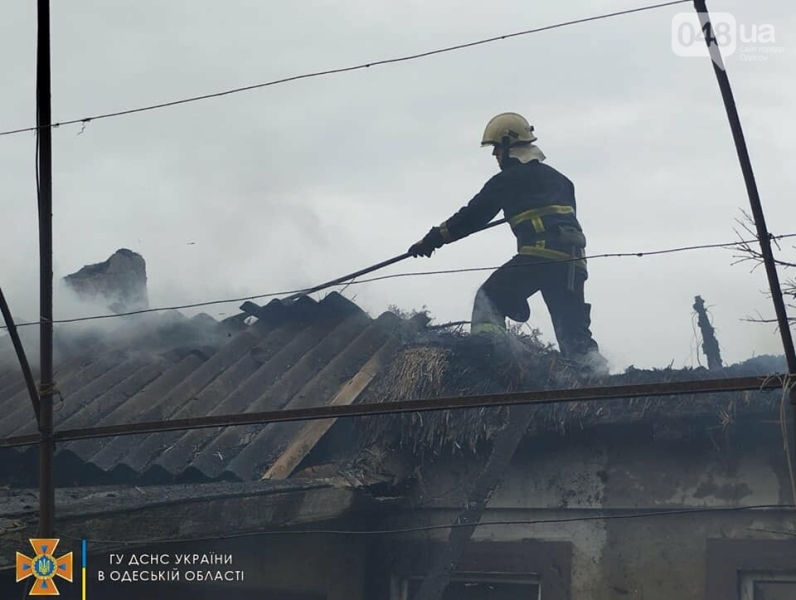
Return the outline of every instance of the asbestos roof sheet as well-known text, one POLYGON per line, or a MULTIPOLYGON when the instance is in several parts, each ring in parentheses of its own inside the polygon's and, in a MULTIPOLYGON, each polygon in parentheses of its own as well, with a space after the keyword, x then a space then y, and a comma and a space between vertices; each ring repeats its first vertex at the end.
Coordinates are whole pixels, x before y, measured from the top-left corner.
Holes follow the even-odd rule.
MULTIPOLYGON (((389 312, 375 319, 335 292, 318 302, 305 296, 288 306, 276 300, 257 310, 257 319, 249 325, 238 319, 235 329, 207 319, 177 317, 169 327, 152 327, 132 341, 120 342, 117 336, 104 336, 62 353, 56 364, 55 428, 68 429, 158 420, 326 405, 390 339, 406 329, 408 322, 389 312)), ((243 426, 122 436, 58 443, 56 450, 56 481, 58 485, 83 484, 99 481, 136 481, 154 483, 227 479, 244 481, 259 479, 303 427, 302 423, 274 423, 262 426, 243 426)), ((7 363, 0 371, 0 438, 36 433, 36 423, 20 371, 7 363)), ((20 481, 35 478, 38 453, 35 447, 0 449, 0 480, 20 481)))

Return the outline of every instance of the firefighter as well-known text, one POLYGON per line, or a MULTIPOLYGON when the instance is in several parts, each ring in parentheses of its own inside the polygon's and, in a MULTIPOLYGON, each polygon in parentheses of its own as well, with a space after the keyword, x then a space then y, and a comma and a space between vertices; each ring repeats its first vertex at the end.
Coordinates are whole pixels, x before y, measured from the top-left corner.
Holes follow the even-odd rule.
POLYGON ((562 357, 579 363, 594 373, 607 374, 607 363, 601 355, 590 330, 590 304, 585 303, 584 286, 588 276, 585 255, 586 240, 576 216, 576 203, 573 183, 561 173, 545 163, 545 156, 535 143, 534 127, 519 113, 505 112, 494 117, 487 123, 480 146, 491 146, 501 171, 490 179, 469 203, 440 225, 432 228, 424 238, 410 247, 408 254, 429 257, 435 250, 465 237, 485 226, 502 210, 517 240, 517 254, 492 274, 476 293, 471 320, 471 334, 506 332, 506 317, 518 322, 527 322, 530 317, 529 298, 540 290, 550 314, 562 357))

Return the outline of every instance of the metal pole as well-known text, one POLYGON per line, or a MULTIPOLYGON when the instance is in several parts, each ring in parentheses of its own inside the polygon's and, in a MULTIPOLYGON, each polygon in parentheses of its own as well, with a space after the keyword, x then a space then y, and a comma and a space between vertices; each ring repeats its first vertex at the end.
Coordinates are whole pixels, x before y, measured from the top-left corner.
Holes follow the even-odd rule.
POLYGON ((282 302, 289 302, 298 299, 298 298, 350 280, 386 267, 411 257, 411 254, 405 253, 400 255, 360 270, 340 277, 293 294, 282 299, 282 302))
POLYGON ((0 289, 0 311, 7 326, 16 355, 17 355, 35 415, 38 423, 40 419, 39 399, 33 375, 32 373, 12 315, 1 288, 0 289))
MULTIPOLYGON (((744 178, 770 289, 788 368, 791 378, 796 372, 796 355, 787 313, 772 251, 770 238, 743 132, 726 69, 719 48, 713 35, 713 30, 705 0, 694 0, 694 4, 701 23, 704 35, 729 121, 736 149, 744 178)), ((796 386, 789 389, 792 414, 792 428, 796 437, 796 386)), ((796 465, 796 446, 793 450, 792 462, 796 465)))
POLYGON ((694 0, 695 5, 702 27, 730 125, 756 227, 759 242, 782 340, 789 373, 796 374, 796 353, 789 325, 787 313, 772 251, 770 238, 743 132, 729 80, 719 47, 716 43, 705 0, 694 0))
POLYGON ((37 105, 38 193, 39 224, 40 274, 40 357, 41 380, 40 384, 39 499, 40 508, 39 525, 39 537, 44 538, 53 538, 55 503, 53 472, 54 440, 53 435, 53 324, 52 213, 52 147, 50 29, 50 11, 49 0, 38 0, 38 26, 36 96, 37 105))
MULTIPOLYGON (((405 253, 355 272, 340 277, 293 294, 282 299, 283 302, 288 302, 296 299, 302 296, 307 295, 350 280, 386 267, 409 258, 411 254, 405 253)), ((490 223, 474 231, 475 233, 489 229, 507 222, 507 219, 501 218, 490 223)))

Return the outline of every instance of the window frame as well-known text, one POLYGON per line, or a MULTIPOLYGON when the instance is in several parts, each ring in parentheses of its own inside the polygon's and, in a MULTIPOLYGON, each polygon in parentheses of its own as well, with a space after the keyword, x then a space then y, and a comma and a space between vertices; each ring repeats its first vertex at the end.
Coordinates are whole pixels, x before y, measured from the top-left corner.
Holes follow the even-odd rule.
POLYGON ((740 573, 741 580, 740 583, 741 593, 740 591, 741 600, 755 600, 755 585, 758 583, 790 583, 796 585, 796 571, 785 572, 759 571, 744 571, 740 573))
MULTIPOLYGON (((539 600, 571 600, 572 542, 526 540, 511 542, 476 541, 468 543, 453 573, 469 579, 481 575, 486 579, 500 576, 520 582, 536 582, 539 587, 539 600)), ((388 561, 391 580, 379 597, 393 599, 397 582, 410 578, 424 576, 444 546, 442 542, 408 542, 394 544, 388 551, 388 561)))
MULTIPOLYGON (((472 573, 457 571, 450 576, 450 583, 476 583, 506 583, 532 586, 536 591, 536 596, 525 600, 541 600, 541 583, 540 578, 537 574, 493 573, 478 572, 472 573)), ((410 582, 415 581, 422 582, 423 577, 419 575, 393 575, 393 586, 391 592, 390 600, 409 600, 409 590, 410 582)))
POLYGON ((752 574, 762 572, 769 574, 779 572, 791 574, 796 571, 796 540, 724 539, 707 539, 706 566, 706 600, 742 600, 743 584, 741 577, 743 573, 752 574))

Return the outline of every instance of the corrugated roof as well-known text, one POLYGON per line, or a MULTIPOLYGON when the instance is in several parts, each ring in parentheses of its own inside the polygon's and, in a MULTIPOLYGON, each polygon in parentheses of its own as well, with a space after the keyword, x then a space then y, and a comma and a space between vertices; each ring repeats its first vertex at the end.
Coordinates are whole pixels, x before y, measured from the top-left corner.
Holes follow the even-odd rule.
MULTIPOLYGON (((306 296, 287 306, 276 300, 258 310, 256 322, 226 333, 218 344, 220 324, 193 319, 174 328, 142 336, 133 344, 117 344, 104 339, 56 364, 56 382, 64 401, 56 399, 55 428, 66 429, 156 420, 325 405, 408 322, 389 312, 375 319, 335 292, 318 302, 306 296)), ((252 480, 260 477, 304 426, 299 423, 275 423, 264 426, 244 426, 82 440, 58 444, 56 451, 56 478, 63 484, 110 480, 138 480, 145 483, 218 479, 252 480)), ((18 369, 0 373, 0 438, 35 433, 37 425, 18 369)), ((37 450, 31 447, 0 450, 0 478, 13 479, 36 472, 37 450)))

